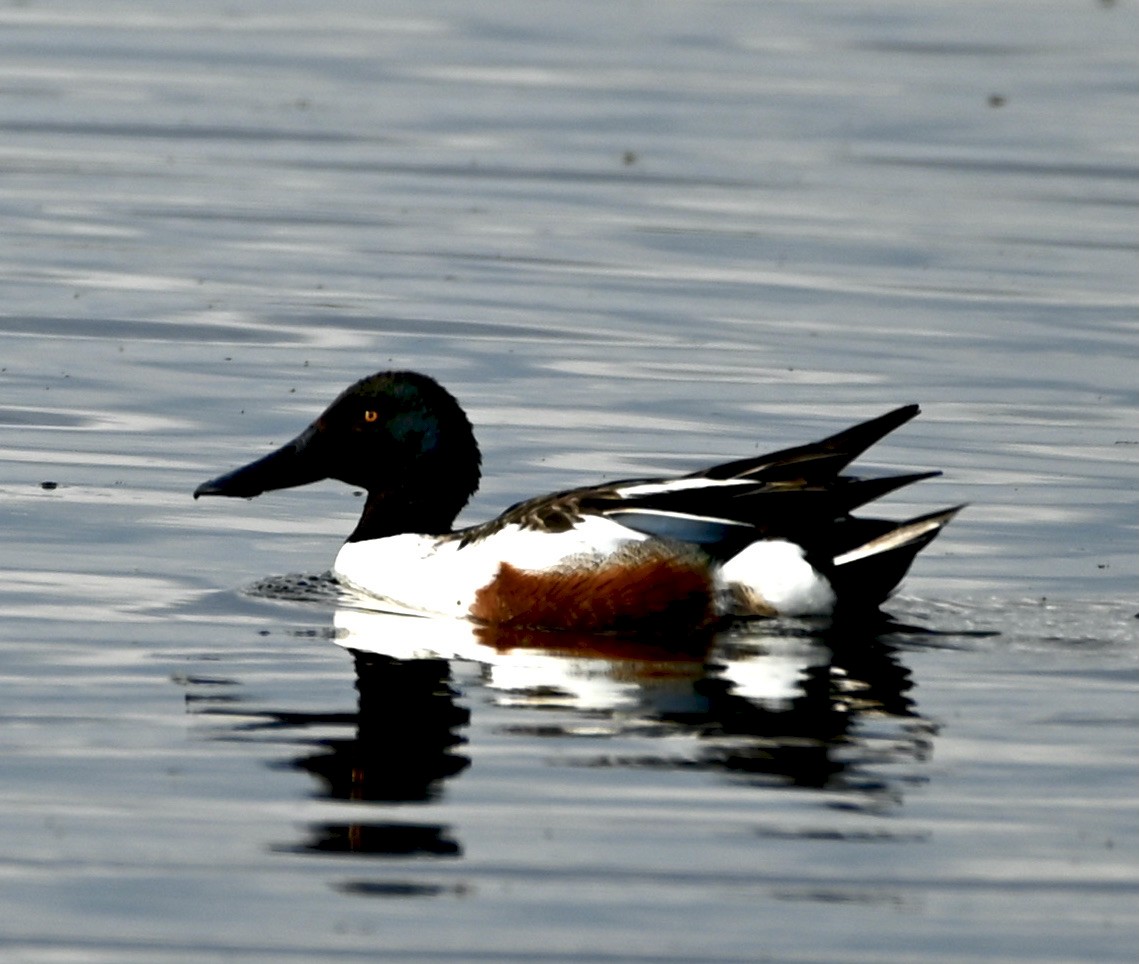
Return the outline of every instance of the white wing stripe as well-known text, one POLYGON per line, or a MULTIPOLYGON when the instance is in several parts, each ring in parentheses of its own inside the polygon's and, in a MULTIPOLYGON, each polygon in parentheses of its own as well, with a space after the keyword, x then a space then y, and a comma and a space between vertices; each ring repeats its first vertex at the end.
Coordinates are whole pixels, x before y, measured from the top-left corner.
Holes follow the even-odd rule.
POLYGON ((734 479, 718 480, 703 478, 680 478, 656 482, 644 483, 618 488, 617 493, 623 498, 634 498, 702 488, 745 487, 755 488, 755 481, 746 479, 734 479))

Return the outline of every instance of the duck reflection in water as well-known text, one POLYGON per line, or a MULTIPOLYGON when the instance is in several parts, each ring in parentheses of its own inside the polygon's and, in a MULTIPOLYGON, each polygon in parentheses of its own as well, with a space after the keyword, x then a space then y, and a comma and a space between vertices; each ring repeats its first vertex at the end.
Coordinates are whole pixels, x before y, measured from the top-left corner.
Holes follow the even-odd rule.
MULTIPOLYGON (((480 711, 495 714, 496 730, 524 740, 561 740, 559 759, 568 765, 702 769, 745 782, 849 791, 850 806, 877 806, 883 794, 896 800, 908 775, 883 776, 883 763, 917 761, 927 756, 934 729, 917 715, 911 696, 912 680, 888 637, 900 627, 885 623, 880 632, 831 626, 817 632, 798 623, 671 639, 643 639, 470 626, 464 623, 341 609, 335 616, 337 642, 353 653, 359 698, 356 739, 328 747, 331 752, 296 762, 322 779, 328 796, 374 802, 429 801, 441 793, 445 781, 462 773, 469 761, 460 751, 468 712, 455 700, 480 694, 480 711), (605 752, 605 737, 619 737, 623 752, 605 752), (873 719, 876 734, 868 735, 863 722, 873 719), (629 754, 630 737, 640 749, 629 754)), ((429 852, 439 854, 435 840, 423 842, 429 852)))
MULTIPOLYGON (((472 762, 463 750, 472 727, 468 705, 493 717, 491 731, 521 740, 560 740, 558 761, 567 766, 644 767, 704 770, 745 785, 816 788, 843 795, 844 806, 875 810, 900 798, 903 787, 915 779, 912 767, 890 767, 925 759, 936 729, 918 715, 911 694, 913 683, 895 644, 906 628, 887 621, 875 628, 771 622, 673 639, 642 639, 474 626, 469 623, 341 608, 334 615, 334 639, 353 655, 358 701, 356 713, 336 717, 355 726, 350 738, 315 740, 316 749, 289 762, 316 778, 319 798, 369 804, 353 822, 310 824, 308 840, 287 850, 397 856, 455 857, 463 852, 453 828, 425 821, 391 820, 390 804, 429 804, 443 796, 447 782, 460 777, 472 762)), ((331 715, 304 720, 275 713, 275 725, 328 725, 331 715)))

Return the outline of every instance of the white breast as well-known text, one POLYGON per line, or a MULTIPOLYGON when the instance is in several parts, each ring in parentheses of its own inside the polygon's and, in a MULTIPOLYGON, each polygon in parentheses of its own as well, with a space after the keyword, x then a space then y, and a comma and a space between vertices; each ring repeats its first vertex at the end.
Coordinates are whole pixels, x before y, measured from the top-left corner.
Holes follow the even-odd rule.
POLYGON ((589 517, 564 533, 543 532, 510 525, 484 539, 462 546, 459 540, 407 533, 380 539, 346 543, 338 554, 332 571, 339 581, 390 606, 420 612, 465 618, 478 590, 490 583, 504 562, 523 570, 540 571, 607 556, 627 544, 647 538, 603 517, 589 517))

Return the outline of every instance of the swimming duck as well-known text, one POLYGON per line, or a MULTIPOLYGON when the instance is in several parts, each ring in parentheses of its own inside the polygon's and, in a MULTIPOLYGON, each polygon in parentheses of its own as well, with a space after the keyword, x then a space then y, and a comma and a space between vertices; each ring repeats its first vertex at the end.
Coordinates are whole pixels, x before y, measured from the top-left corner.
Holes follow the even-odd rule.
POLYGON ((470 421, 454 397, 431 377, 408 370, 373 373, 350 386, 295 439, 256 461, 199 485, 193 496, 250 497, 331 477, 367 491, 362 515, 334 561, 335 579, 381 608, 471 619, 483 623, 597 632, 652 627, 668 630, 711 625, 727 617, 807 617, 876 611, 896 587, 916 556, 960 510, 960 505, 900 522, 852 516, 852 511, 900 487, 941 474, 933 471, 865 479, 841 473, 866 448, 918 414, 918 405, 906 405, 817 442, 717 465, 679 477, 623 480, 562 491, 518 503, 488 522, 455 530, 454 520, 479 486, 481 457, 470 421))

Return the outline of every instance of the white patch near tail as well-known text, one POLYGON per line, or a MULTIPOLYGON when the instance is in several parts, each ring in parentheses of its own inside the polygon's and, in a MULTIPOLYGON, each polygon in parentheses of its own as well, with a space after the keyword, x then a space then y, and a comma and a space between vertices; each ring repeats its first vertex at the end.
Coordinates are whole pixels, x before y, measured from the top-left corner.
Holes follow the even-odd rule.
POLYGON ((778 615, 795 617, 831 615, 837 598, 831 584, 806 560, 803 548, 785 540, 764 540, 752 543, 721 566, 717 575, 720 588, 730 596, 758 597, 778 615))

